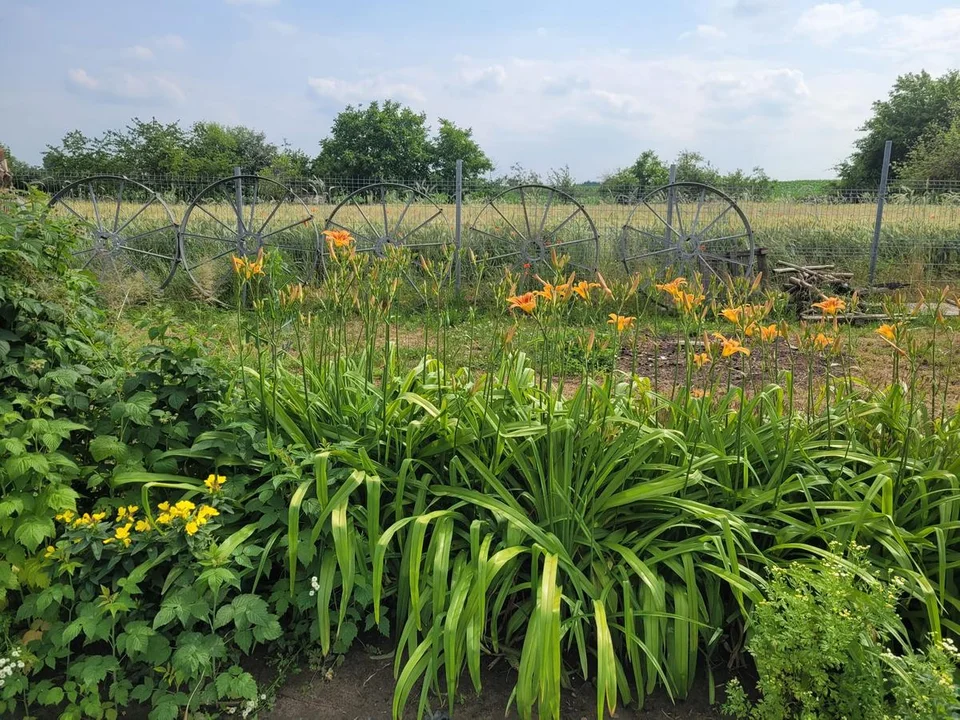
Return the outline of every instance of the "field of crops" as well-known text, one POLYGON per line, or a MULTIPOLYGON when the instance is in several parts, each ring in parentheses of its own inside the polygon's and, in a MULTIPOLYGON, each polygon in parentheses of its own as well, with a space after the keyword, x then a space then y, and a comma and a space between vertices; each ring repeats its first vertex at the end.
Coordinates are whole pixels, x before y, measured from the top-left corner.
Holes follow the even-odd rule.
MULTIPOLYGON (((923 309, 891 295, 882 325, 857 329, 843 320, 860 302, 853 296, 825 298, 812 307, 823 320, 800 323, 781 292, 746 279, 569 272, 582 257, 544 257, 538 276, 485 273, 481 250, 469 293, 452 299, 441 245, 414 252, 358 252, 382 227, 394 233, 426 223, 435 209, 398 203, 352 207, 340 224, 357 228, 327 237, 323 269, 307 287, 295 281, 312 236, 294 202, 251 207, 239 235, 278 223, 265 253, 234 257, 237 215, 224 199, 181 226, 210 253, 208 283, 222 305, 135 296, 138 276, 115 266, 102 283, 72 266, 85 241, 71 211, 47 213, 40 197, 0 205, 0 714, 106 718, 266 717, 291 666, 308 666, 317 692, 358 647, 384 646, 394 719, 455 714, 483 685, 491 663, 508 672, 509 701, 521 718, 560 719, 565 693, 590 694, 591 715, 601 718, 642 707, 652 693, 677 704, 696 692, 730 718, 923 719, 955 717, 960 708, 955 639, 960 633, 960 443, 955 292, 929 292, 923 309), (128 282, 118 299, 112 276, 128 282)), ((505 209, 483 231, 507 239, 548 228, 552 247, 578 247, 586 225, 567 203, 505 209)), ((119 205, 96 224, 108 243, 128 221, 144 258, 164 262, 163 215, 119 205)), ((609 205, 610 229, 626 223, 628 208, 609 205)), ((652 219, 630 223, 655 235, 652 219)))

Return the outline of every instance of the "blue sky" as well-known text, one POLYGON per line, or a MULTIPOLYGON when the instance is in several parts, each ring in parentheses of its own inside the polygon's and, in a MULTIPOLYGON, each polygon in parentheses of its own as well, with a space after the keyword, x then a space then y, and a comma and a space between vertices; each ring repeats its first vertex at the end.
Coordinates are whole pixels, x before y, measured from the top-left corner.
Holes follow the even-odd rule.
POLYGON ((133 116, 188 123, 200 119, 249 125, 315 154, 336 113, 345 106, 389 97, 426 112, 433 123, 442 116, 469 127, 502 172, 516 162, 542 172, 567 164, 578 179, 591 179, 630 162, 647 147, 669 160, 681 149, 697 149, 723 170, 761 166, 777 178, 826 178, 847 154, 872 101, 884 96, 897 74, 924 69, 937 74, 960 63, 960 10, 947 2, 868 0, 808 4, 789 0, 668 0, 664 2, 539 0, 431 1, 183 0, 0 0, 0 65, 6 69, 0 97, 0 139, 25 160, 37 162, 44 147, 75 127, 91 135, 123 125, 133 116))

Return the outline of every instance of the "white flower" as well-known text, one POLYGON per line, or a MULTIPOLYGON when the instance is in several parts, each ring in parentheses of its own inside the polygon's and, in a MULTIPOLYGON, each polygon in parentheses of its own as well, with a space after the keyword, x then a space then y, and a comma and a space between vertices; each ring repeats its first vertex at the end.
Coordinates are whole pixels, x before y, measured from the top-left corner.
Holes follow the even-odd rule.
POLYGON ((313 597, 316 594, 314 590, 312 590, 309 592, 309 596, 313 597))
POLYGON ((18 661, 17 663, 17 667, 18 669, 22 669, 26 666, 25 665, 23 661, 18 661))

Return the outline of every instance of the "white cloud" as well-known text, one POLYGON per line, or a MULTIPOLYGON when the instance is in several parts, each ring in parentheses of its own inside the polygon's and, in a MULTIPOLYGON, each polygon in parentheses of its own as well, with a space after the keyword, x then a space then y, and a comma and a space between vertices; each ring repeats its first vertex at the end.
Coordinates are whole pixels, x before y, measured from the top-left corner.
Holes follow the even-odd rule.
POLYGON ((359 103, 376 100, 390 99, 411 102, 423 102, 424 96, 420 89, 408 83, 391 81, 383 75, 378 77, 351 81, 328 77, 309 77, 306 82, 315 95, 322 99, 332 100, 338 103, 359 103))
POLYGON ((226 4, 230 5, 245 6, 256 6, 265 7, 278 4, 280 0, 225 0, 226 4))
POLYGON ((896 15, 887 22, 888 30, 880 45, 892 54, 905 55, 941 54, 945 53, 960 54, 960 8, 944 8, 926 15, 896 15))
POLYGON ((99 87, 99 83, 82 68, 77 68, 68 70, 68 78, 75 86, 89 90, 95 90, 99 87))
POLYGON ((494 91, 503 87, 507 77, 506 69, 501 65, 497 64, 484 67, 471 67, 463 68, 459 74, 459 84, 461 88, 482 91, 494 91))
POLYGON ((539 37, 545 37, 549 34, 547 28, 543 27, 537 27, 535 31, 536 35, 539 37))
POLYGON ((127 49, 127 54, 135 58, 143 60, 151 60, 154 56, 153 51, 148 47, 141 45, 136 45, 127 49))
POLYGON ((152 39, 151 44, 155 49, 166 50, 174 50, 179 51, 185 49, 186 43, 182 36, 175 34, 166 34, 152 39))
POLYGON ((279 34, 287 36, 292 36, 298 32, 298 28, 293 24, 276 20, 272 20, 267 23, 269 29, 279 34))
POLYGON ((874 30, 880 22, 880 15, 877 11, 863 7, 859 0, 853 0, 847 3, 829 3, 819 4, 807 10, 800 15, 795 28, 797 32, 808 37, 814 42, 821 45, 828 45, 842 38, 853 36, 859 36, 874 30))
POLYGON ((109 71, 100 76, 93 76, 82 68, 72 68, 67 73, 68 82, 73 89, 106 100, 116 102, 125 102, 142 101, 179 103, 185 100, 185 94, 176 82, 164 76, 152 74, 138 74, 127 72, 109 71))
POLYGON ((707 24, 698 24, 694 30, 682 33, 680 36, 680 40, 689 39, 695 39, 705 41, 714 41, 721 40, 727 37, 726 32, 715 26, 707 24))

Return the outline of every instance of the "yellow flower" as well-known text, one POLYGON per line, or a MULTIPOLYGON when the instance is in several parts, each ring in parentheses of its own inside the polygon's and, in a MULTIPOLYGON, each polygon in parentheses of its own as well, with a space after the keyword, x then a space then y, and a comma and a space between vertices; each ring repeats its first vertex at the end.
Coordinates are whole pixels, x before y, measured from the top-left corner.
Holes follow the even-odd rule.
POLYGON ((890 343, 895 343, 897 333, 898 325, 883 324, 875 331, 890 343))
POLYGON ((146 532, 152 529, 152 527, 149 521, 142 519, 136 522, 134 529, 138 532, 146 532))
POLYGON ((680 292, 674 296, 675 305, 682 311, 687 312, 691 312, 703 302, 704 298, 702 294, 696 295, 685 292, 680 292))
POLYGON ((532 292, 528 292, 518 296, 507 297, 507 301, 509 309, 519 309, 529 314, 536 308, 537 300, 536 294, 532 292))
POLYGON ((107 516, 107 512, 97 512, 92 515, 92 519, 93 523, 102 522, 107 516))
POLYGON ((747 356, 751 353, 750 349, 742 345, 739 340, 731 338, 727 338, 718 332, 713 335, 722 343, 721 356, 726 358, 738 353, 747 356))
POLYGON ((813 346, 818 350, 825 350, 835 343, 835 339, 827 336, 820 332, 812 340, 813 346))
POLYGON ((256 260, 252 261, 244 257, 232 256, 231 260, 233 267, 235 273, 243 277, 247 281, 258 275, 263 275, 264 253, 262 246, 258 251, 256 260))
POLYGON ((587 301, 590 299, 590 290, 593 288, 598 288, 602 286, 598 283, 590 283, 584 280, 582 280, 574 285, 572 289, 582 300, 587 301))
POLYGON ((173 517, 169 512, 165 512, 158 515, 157 519, 157 523, 162 525, 166 525, 172 523, 173 517))
POLYGON ((700 388, 692 388, 690 391, 690 395, 695 398, 701 399, 709 395, 704 389, 700 388))
POLYGON ((56 551, 56 547, 51 545, 52 546, 47 546, 45 550, 45 557, 48 558, 52 556, 56 551))
POLYGON ((170 506, 169 502, 165 501, 158 503, 158 509, 165 512, 169 510, 170 506))
POLYGON ((200 525, 195 521, 191 520, 185 524, 185 530, 187 534, 192 536, 198 532, 200 525))
POLYGON ((731 307, 723 309, 720 314, 723 317, 730 322, 734 324, 739 324, 744 310, 742 306, 740 307, 731 307))
POLYGON ((636 318, 633 316, 624 316, 614 313, 610 313, 607 324, 614 325, 618 333, 621 333, 625 330, 631 328, 636 318))
POLYGON ((837 297, 830 297, 820 302, 811 304, 814 307, 820 309, 827 315, 835 315, 846 308, 845 302, 841 299, 837 297))
POLYGON ((346 247, 350 245, 354 239, 349 231, 345 230, 326 230, 322 232, 329 244, 336 248, 346 247))
POLYGON ((210 493, 216 493, 220 491, 227 480, 226 476, 210 474, 204 482, 205 485, 210 493))
POLYGON ((656 284, 658 290, 666 292, 675 298, 681 292, 681 288, 687 286, 687 280, 682 277, 678 277, 668 283, 656 284))
POLYGON ((564 301, 568 299, 572 296, 573 290, 571 283, 565 283, 556 286, 554 288, 558 298, 559 299, 564 301))
POLYGON ((74 512, 70 510, 67 510, 55 516, 55 519, 64 523, 68 524, 72 522, 75 516, 74 512))
POLYGON ((760 328, 760 333, 761 341, 765 343, 773 341, 778 337, 780 333, 776 324, 771 324, 768 326, 760 328))
POLYGON ((695 353, 692 359, 698 369, 711 362, 712 358, 708 352, 703 352, 701 353, 695 353))
POLYGON ((207 505, 201 505, 198 509, 195 516, 197 521, 201 524, 206 523, 210 518, 220 515, 219 511, 214 507, 207 505))
POLYGON ((556 296, 555 293, 555 289, 553 285, 549 283, 541 281, 543 282, 543 289, 534 293, 535 295, 543 298, 548 301, 554 300, 556 296))

